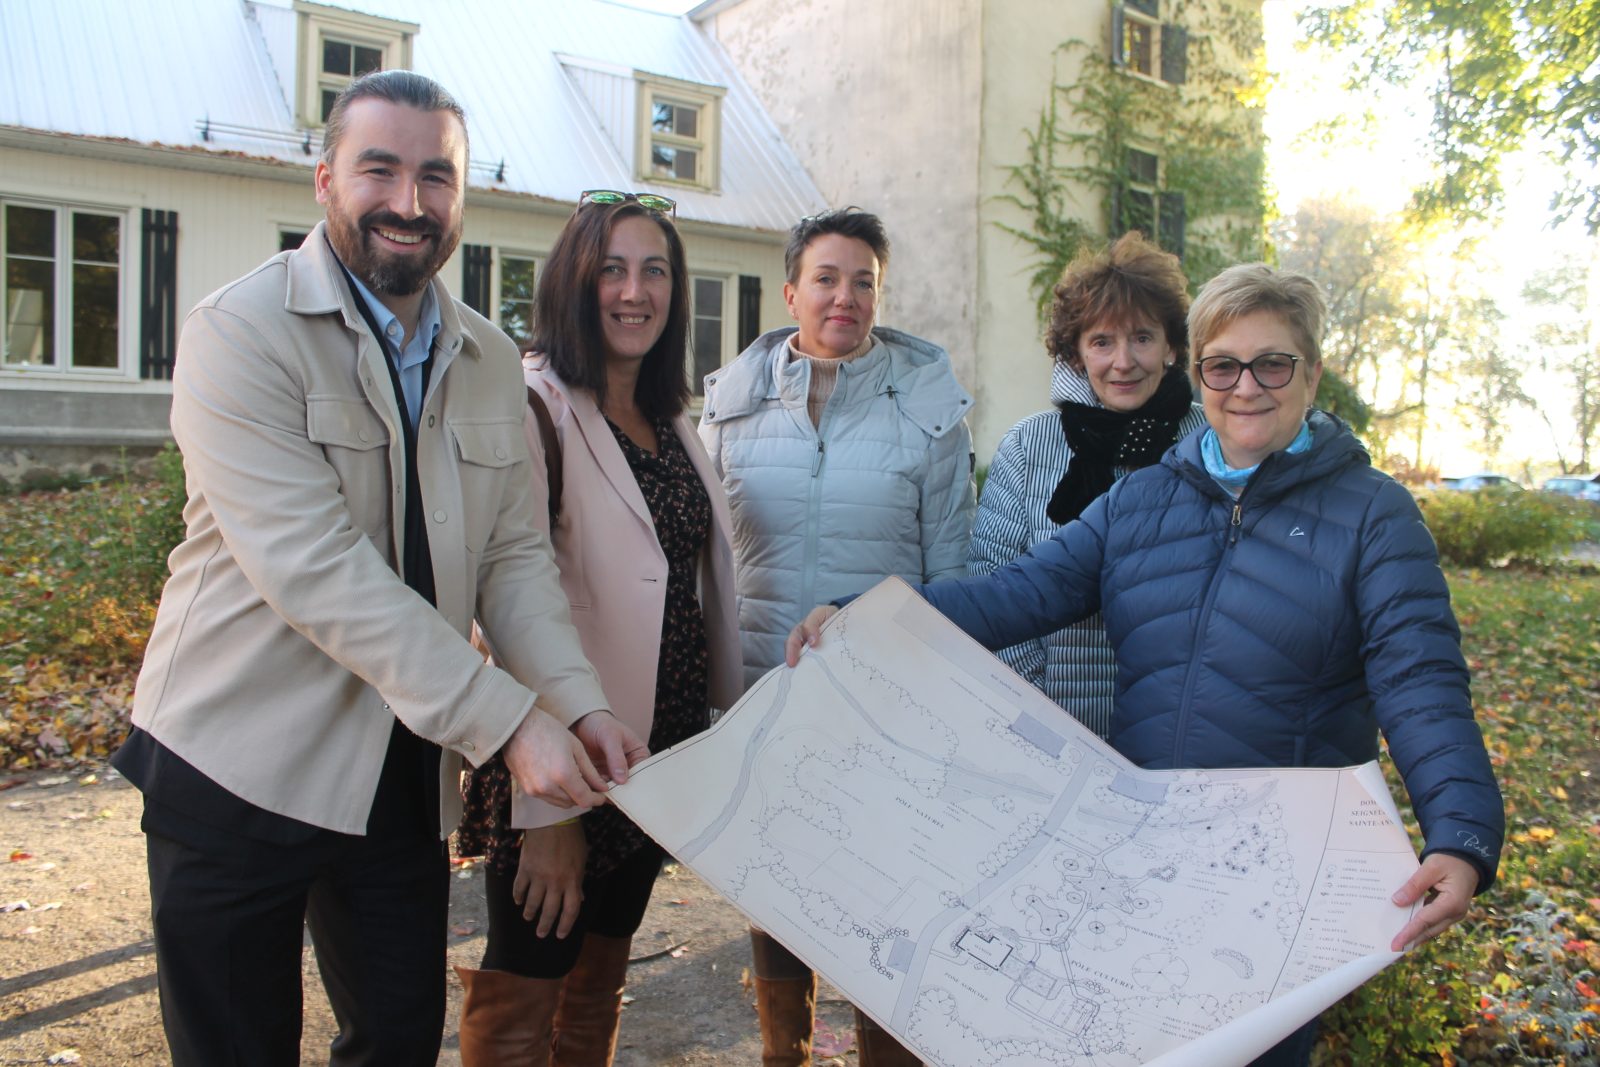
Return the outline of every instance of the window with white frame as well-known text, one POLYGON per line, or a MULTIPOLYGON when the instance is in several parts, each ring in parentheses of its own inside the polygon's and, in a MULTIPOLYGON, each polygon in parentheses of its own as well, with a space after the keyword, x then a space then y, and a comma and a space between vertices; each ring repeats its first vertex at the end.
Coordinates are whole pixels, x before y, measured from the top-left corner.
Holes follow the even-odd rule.
POLYGON ((353 80, 374 70, 410 68, 413 38, 419 26, 300 0, 295 0, 294 8, 298 17, 298 46, 297 113, 303 126, 317 127, 323 125, 339 93, 353 80))
POLYGON ((635 71, 638 88, 638 140, 636 156, 636 177, 646 181, 676 183, 714 190, 718 187, 718 155, 720 135, 720 104, 726 89, 635 71))
POLYGON ((0 307, 4 307, 3 361, 6 366, 103 373, 120 369, 123 314, 124 215, 81 208, 6 200, 0 202, 0 258, 5 266, 0 278, 0 307))
POLYGON ((1171 84, 1183 84, 1186 80, 1188 34, 1185 28, 1174 23, 1161 23, 1160 18, 1160 0, 1125 0, 1112 4, 1111 37, 1111 57, 1113 66, 1139 75, 1171 84))
POLYGON ((696 396, 701 395, 705 376, 712 373, 722 366, 726 333, 726 279, 718 276, 691 275, 692 329, 692 362, 690 367, 691 389, 696 396))
POLYGON ((533 307, 539 262, 535 257, 513 253, 503 253, 499 260, 498 325, 517 345, 519 350, 523 350, 531 343, 533 326, 533 307))

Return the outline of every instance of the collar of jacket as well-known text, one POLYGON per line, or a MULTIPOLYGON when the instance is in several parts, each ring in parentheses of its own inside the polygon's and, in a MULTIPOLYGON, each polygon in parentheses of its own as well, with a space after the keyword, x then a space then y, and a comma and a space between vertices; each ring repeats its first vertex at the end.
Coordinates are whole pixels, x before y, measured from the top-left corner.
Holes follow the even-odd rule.
MULTIPOLYGON (((348 328, 363 336, 369 335, 370 331, 341 273, 342 269, 325 236, 326 221, 317 224, 298 249, 285 253, 288 276, 284 310, 292 314, 309 315, 340 314, 348 328)), ((441 328, 436 342, 440 350, 480 358, 482 352, 475 337, 463 322, 454 301, 436 275, 429 281, 440 316, 441 328)))
MULTIPOLYGON (((1304 453, 1292 454, 1279 450, 1264 459, 1241 493, 1241 501, 1247 495, 1253 503, 1278 498, 1297 486, 1333 474, 1351 464, 1370 465, 1370 456, 1346 423, 1333 414, 1313 409, 1306 418, 1312 433, 1312 446, 1304 453)), ((1163 456, 1162 463, 1207 495, 1222 499, 1231 499, 1206 470, 1200 451, 1201 432, 1192 432, 1173 445, 1163 456)))
MULTIPOLYGON (((908 334, 885 327, 873 327, 872 334, 877 343, 869 353, 841 367, 838 389, 856 392, 866 385, 874 395, 891 395, 903 417, 933 437, 939 437, 956 427, 971 409, 972 398, 954 378, 947 353, 942 348, 908 334)), ((782 358, 789 337, 798 331, 791 325, 770 331, 757 338, 733 363, 706 378, 706 402, 703 422, 718 423, 747 416, 766 403, 805 407, 808 370, 804 361, 787 362, 782 358)))

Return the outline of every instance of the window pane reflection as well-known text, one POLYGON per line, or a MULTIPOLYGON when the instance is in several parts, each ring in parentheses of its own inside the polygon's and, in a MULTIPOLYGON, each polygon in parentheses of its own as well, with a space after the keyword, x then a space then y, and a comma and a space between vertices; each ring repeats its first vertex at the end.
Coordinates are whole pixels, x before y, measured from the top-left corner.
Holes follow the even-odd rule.
POLYGON ((72 276, 72 302, 73 306, 72 361, 75 367, 114 369, 117 365, 118 302, 118 271, 115 266, 74 265, 72 276))
POLYGON ((54 264, 47 261, 29 260, 7 257, 6 267, 5 304, 5 358, 7 362, 52 365, 55 361, 53 344, 55 299, 54 264))
POLYGON ((81 213, 73 213, 73 255, 75 260, 115 265, 120 259, 120 220, 114 217, 81 213))

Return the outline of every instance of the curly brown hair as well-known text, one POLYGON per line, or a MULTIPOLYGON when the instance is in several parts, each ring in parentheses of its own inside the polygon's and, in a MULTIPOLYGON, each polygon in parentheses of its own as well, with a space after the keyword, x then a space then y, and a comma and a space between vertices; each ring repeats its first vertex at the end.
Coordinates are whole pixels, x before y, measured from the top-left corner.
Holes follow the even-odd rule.
POLYGON ((1083 362, 1077 346, 1083 332, 1106 320, 1127 324, 1136 318, 1148 320, 1162 328, 1177 367, 1186 367, 1189 356, 1187 313, 1189 304, 1187 282, 1176 256, 1160 249, 1135 230, 1122 236, 1102 251, 1080 250, 1055 287, 1051 317, 1045 340, 1052 358, 1082 372, 1083 362))

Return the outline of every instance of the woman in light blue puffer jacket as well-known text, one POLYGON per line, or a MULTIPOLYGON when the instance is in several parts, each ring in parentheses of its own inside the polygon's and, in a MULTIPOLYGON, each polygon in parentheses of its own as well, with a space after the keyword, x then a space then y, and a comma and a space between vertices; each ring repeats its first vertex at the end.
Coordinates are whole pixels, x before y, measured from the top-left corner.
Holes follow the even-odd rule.
POLYGON ((971 438, 964 419, 973 401, 955 378, 944 349, 899 331, 872 326, 881 260, 865 239, 823 229, 831 218, 877 221, 863 212, 837 212, 807 220, 804 262, 791 262, 785 296, 800 325, 773 330, 756 339, 736 361, 705 379, 705 407, 699 430, 731 504, 747 687, 783 660, 783 642, 792 623, 814 604, 860 590, 892 574, 914 582, 964 575, 974 506, 971 438), (865 253, 873 276, 845 280, 840 256, 816 254, 837 244, 842 252, 865 253))
MULTIPOLYGON (((864 211, 846 209, 804 219, 792 230, 786 251, 785 300, 798 325, 760 336, 733 364, 707 377, 700 434, 727 493, 732 517, 741 634, 747 686, 784 660, 784 639, 793 620, 817 602, 860 590, 892 574, 916 583, 964 574, 974 505, 971 438, 964 421, 972 399, 955 379, 946 352, 931 343, 873 324, 888 244, 879 219, 864 211)), ((752 951, 765 1067, 809 1065, 816 983, 813 972, 766 933, 752 927, 752 951)), ((866 1016, 856 1012, 861 1067, 894 1067, 921 1062, 866 1016)))

